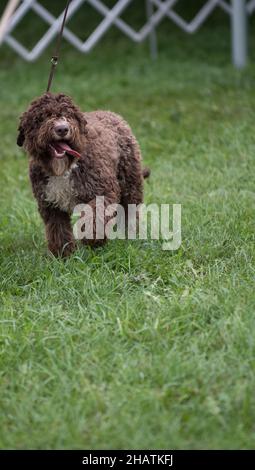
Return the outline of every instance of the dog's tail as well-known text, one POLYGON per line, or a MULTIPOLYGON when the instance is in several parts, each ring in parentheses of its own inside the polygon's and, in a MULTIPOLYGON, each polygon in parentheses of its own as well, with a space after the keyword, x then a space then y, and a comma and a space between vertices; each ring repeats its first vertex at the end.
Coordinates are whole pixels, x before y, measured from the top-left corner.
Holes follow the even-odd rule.
POLYGON ((144 167, 143 170, 143 175, 144 179, 148 178, 150 176, 151 172, 151 171, 148 167, 144 167))

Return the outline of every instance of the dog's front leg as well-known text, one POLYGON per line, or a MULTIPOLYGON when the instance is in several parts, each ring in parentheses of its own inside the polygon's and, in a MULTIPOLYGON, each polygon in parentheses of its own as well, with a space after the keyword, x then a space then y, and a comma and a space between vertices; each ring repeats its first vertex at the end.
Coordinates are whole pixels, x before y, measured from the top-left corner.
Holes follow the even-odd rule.
POLYGON ((75 249, 75 242, 72 229, 70 217, 66 212, 61 211, 58 209, 51 209, 47 208, 42 211, 41 212, 45 225, 46 231, 46 235, 48 246, 49 251, 55 256, 65 257, 70 255, 75 249))

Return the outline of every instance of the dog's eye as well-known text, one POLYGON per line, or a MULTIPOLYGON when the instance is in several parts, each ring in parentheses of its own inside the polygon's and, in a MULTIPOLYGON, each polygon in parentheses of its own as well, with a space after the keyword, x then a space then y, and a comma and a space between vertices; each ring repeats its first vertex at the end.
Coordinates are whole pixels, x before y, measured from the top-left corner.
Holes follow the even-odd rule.
POLYGON ((38 125, 42 123, 43 121, 43 116, 41 115, 37 115, 35 119, 35 123, 38 125))

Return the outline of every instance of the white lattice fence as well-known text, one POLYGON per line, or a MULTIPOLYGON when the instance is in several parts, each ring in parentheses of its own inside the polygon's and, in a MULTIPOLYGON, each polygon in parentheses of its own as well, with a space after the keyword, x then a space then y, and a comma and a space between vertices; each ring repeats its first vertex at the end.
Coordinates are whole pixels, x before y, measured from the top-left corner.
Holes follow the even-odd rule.
MULTIPOLYGON (((229 2, 225 0, 207 0, 195 16, 190 22, 185 21, 175 10, 178 0, 146 0, 147 4, 147 20, 138 32, 120 17, 130 4, 142 0, 117 0, 115 4, 112 8, 108 8, 102 0, 72 0, 67 17, 67 23, 77 11, 89 5, 101 14, 102 19, 91 34, 84 42, 73 32, 66 26, 64 30, 64 36, 66 40, 82 53, 87 53, 92 50, 110 28, 114 25, 131 40, 137 43, 144 41, 150 35, 152 48, 155 56, 156 46, 156 38, 155 29, 164 18, 168 18, 177 25, 184 31, 188 33, 195 33, 217 6, 221 8, 232 18, 233 32, 233 39, 234 61, 239 66, 243 65, 245 61, 246 51, 246 30, 245 28, 246 18, 254 12, 255 8, 255 0, 233 0, 229 2)), ((23 58, 27 61, 33 61, 37 59, 45 49, 52 41, 58 32, 63 16, 63 11, 57 18, 49 11, 37 0, 22 0, 11 18, 4 36, 3 40, 23 58), (22 20, 31 10, 48 24, 50 27, 30 51, 20 42, 15 38, 13 34, 16 28, 22 20)), ((65 5, 65 0, 63 0, 63 10, 65 5)))

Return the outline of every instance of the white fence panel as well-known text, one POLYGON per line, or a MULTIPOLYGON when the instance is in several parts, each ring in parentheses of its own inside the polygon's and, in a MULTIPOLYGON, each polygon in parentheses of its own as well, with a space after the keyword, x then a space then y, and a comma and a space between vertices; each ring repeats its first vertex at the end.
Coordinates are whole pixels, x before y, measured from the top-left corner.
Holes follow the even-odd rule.
MULTIPOLYGON (((82 53, 88 53, 96 46, 110 28, 114 25, 132 41, 139 43, 150 37, 152 56, 156 57, 157 50, 156 37, 156 28, 164 18, 168 18, 187 33, 192 34, 196 32, 217 7, 221 8, 230 16, 232 31, 232 40, 233 62, 238 67, 245 66, 247 55, 247 25, 248 17, 255 11, 255 0, 233 0, 229 2, 222 0, 207 0, 190 22, 185 21, 175 10, 178 0, 146 0, 147 12, 147 18, 145 23, 139 31, 135 30, 120 17, 130 4, 142 0, 117 0, 113 8, 108 8, 102 0, 72 0, 69 9, 66 24, 75 13, 88 4, 102 15, 102 19, 88 38, 84 42, 65 25, 63 34, 66 40, 82 53)), ((64 10, 57 18, 37 0, 22 0, 10 20, 3 39, 13 49, 26 61, 35 61, 54 39, 58 32, 64 15, 64 10), (29 11, 32 11, 48 24, 49 28, 30 51, 12 35, 16 27, 29 11)), ((63 9, 66 2, 63 0, 63 9)))

